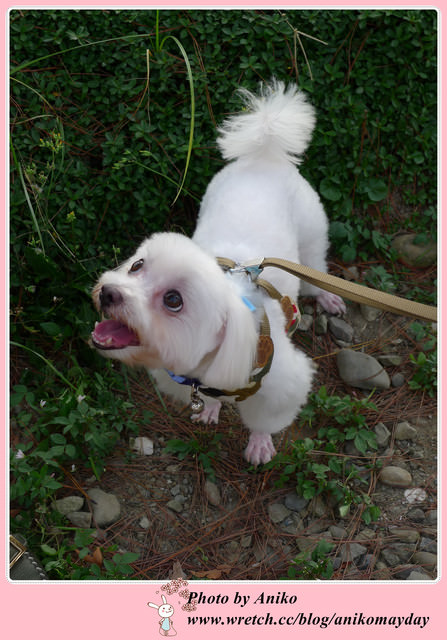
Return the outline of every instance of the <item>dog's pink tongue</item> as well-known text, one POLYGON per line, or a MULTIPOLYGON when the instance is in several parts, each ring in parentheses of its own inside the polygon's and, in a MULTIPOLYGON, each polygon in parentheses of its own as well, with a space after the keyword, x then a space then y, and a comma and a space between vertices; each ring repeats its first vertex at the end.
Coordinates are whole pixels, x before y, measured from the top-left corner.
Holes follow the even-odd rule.
POLYGON ((115 320, 105 320, 97 324, 92 334, 92 338, 94 342, 98 347, 106 349, 117 349, 129 346, 135 346, 139 345, 139 341, 134 332, 130 330, 127 326, 115 320))

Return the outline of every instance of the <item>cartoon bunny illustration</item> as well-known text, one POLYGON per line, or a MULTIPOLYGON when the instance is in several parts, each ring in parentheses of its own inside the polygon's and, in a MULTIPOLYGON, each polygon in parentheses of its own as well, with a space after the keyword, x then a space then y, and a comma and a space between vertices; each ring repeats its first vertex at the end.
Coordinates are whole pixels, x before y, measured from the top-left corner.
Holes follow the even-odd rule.
POLYGON ((177 635, 177 634, 170 619, 174 612, 172 605, 168 604, 166 599, 164 595, 161 595, 163 603, 160 605, 150 602, 147 603, 148 606, 157 609, 161 619, 159 622, 160 628, 159 633, 164 636, 173 636, 177 635))

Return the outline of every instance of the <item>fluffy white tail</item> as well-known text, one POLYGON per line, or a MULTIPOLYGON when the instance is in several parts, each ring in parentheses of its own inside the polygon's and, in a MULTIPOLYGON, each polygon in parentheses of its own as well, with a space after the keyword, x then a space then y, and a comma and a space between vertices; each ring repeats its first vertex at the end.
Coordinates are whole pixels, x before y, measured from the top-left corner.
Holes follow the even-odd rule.
POLYGON ((307 102, 306 96, 293 84, 286 88, 283 82, 274 80, 271 84, 262 87, 258 96, 244 89, 239 90, 245 102, 245 110, 225 121, 219 130, 218 144, 224 158, 228 160, 245 157, 268 157, 292 162, 298 164, 310 141, 315 123, 315 109, 307 102))

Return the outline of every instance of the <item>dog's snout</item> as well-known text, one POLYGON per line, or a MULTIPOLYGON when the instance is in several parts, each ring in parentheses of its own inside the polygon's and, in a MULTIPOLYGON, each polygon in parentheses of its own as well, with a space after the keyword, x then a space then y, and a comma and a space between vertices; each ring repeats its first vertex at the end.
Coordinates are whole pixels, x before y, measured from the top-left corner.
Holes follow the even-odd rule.
POLYGON ((120 292, 116 287, 109 285, 103 285, 100 291, 99 296, 100 305, 103 310, 111 306, 120 304, 123 300, 122 294, 120 292))

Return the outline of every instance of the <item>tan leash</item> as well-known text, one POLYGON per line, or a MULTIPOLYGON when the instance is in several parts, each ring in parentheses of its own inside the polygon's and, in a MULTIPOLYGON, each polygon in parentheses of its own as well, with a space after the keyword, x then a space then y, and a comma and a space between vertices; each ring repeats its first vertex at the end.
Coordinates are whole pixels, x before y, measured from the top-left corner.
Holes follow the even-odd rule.
MULTIPOLYGON (((274 267, 279 268, 313 285, 352 301, 374 307, 397 314, 433 322, 437 322, 437 308, 403 298, 348 281, 338 277, 324 273, 310 267, 282 259, 274 258, 265 258, 260 261, 254 261, 236 266, 250 273, 254 282, 265 267, 274 267)), ((227 268, 233 268, 237 265, 230 260, 218 258, 219 264, 227 268)))

